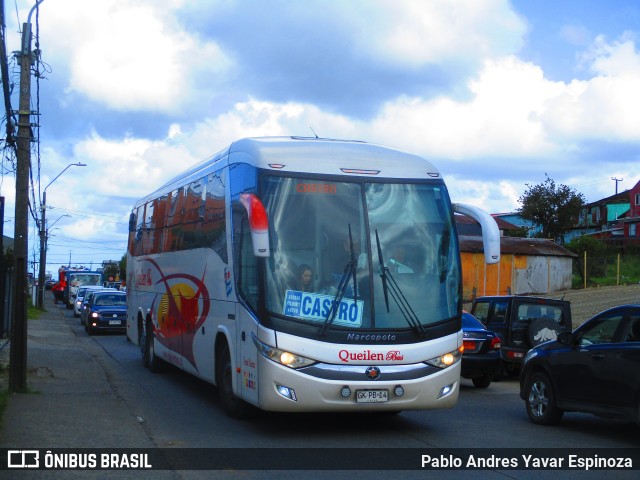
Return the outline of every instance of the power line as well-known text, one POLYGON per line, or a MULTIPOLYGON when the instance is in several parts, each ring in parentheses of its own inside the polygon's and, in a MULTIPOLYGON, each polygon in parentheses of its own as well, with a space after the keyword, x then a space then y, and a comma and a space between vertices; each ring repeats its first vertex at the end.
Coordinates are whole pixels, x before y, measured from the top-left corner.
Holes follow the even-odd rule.
POLYGON ((57 207, 49 207, 53 210, 68 213, 87 218, 96 218, 113 219, 111 220, 105 220, 111 223, 122 225, 128 225, 128 221, 121 216, 110 215, 106 214, 101 214, 92 212, 88 212, 73 210, 57 207))

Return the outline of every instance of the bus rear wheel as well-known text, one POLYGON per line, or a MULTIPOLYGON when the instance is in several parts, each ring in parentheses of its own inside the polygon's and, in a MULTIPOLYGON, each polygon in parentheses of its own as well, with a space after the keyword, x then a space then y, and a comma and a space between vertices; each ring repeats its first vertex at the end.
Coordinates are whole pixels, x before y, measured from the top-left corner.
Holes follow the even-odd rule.
POLYGON ((142 353, 143 361, 143 365, 148 368, 151 372, 156 373, 161 371, 162 367, 162 360, 155 356, 155 337, 153 331, 153 325, 151 320, 148 320, 145 325, 144 332, 141 336, 142 353))
POLYGON ((250 417, 256 411, 253 407, 235 395, 233 391, 233 376, 232 365, 228 345, 225 345, 219 353, 216 363, 216 377, 219 401, 226 415, 232 418, 241 419, 250 417))

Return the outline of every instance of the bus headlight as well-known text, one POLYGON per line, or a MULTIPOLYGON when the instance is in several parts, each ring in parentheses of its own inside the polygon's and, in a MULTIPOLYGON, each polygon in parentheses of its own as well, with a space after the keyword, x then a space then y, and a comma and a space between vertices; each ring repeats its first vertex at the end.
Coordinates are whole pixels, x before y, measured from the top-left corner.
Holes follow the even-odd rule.
POLYGON ((317 362, 314 360, 286 351, 273 347, 267 345, 262 342, 252 333, 252 338, 260 354, 269 359, 287 367, 295 369, 311 365, 317 362))
POLYGON ((461 359, 461 353, 459 349, 456 350, 428 360, 424 363, 440 368, 446 368, 453 365, 461 359))

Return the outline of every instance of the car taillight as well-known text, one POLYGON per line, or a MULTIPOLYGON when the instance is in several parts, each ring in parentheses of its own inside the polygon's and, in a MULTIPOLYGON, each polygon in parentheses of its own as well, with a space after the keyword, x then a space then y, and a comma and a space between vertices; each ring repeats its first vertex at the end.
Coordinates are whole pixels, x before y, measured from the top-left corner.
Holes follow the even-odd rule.
POLYGON ((464 351, 469 352, 471 352, 475 350, 476 348, 476 342, 471 340, 464 340, 463 343, 464 351))
POLYGON ((501 343, 500 338, 496 336, 492 340, 490 346, 491 349, 500 349, 501 347, 501 343))

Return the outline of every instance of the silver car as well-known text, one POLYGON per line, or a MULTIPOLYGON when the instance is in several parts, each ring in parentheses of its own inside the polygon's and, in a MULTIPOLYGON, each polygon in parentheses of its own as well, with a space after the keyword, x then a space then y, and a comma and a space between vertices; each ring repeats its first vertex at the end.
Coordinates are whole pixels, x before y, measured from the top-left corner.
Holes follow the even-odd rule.
POLYGON ((80 286, 77 291, 75 297, 73 301, 73 313, 75 318, 80 317, 82 301, 87 291, 92 290, 99 290, 104 289, 104 287, 98 286, 80 286))
MULTIPOLYGON (((95 288, 91 288, 86 291, 79 306, 80 323, 86 327, 87 327, 86 322, 86 308, 87 304, 91 299, 94 293, 104 291, 117 291, 112 288, 97 287, 95 288)), ((74 301, 74 311, 76 304, 74 301)))

